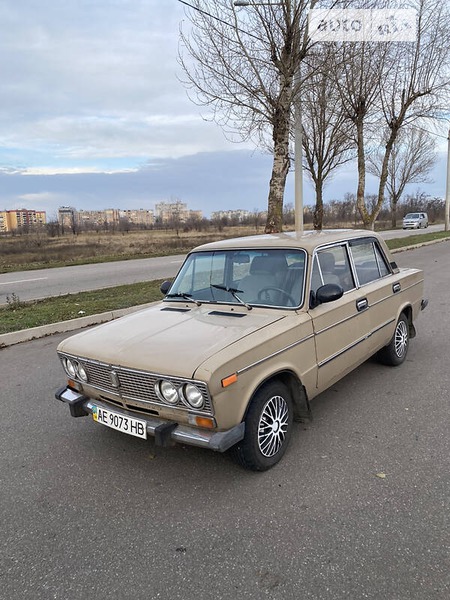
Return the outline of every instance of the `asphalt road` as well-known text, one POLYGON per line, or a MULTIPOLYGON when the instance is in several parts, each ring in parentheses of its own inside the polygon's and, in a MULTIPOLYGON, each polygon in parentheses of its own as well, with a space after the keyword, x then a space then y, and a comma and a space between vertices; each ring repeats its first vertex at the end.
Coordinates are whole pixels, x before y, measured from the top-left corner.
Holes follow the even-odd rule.
MULTIPOLYGON (((139 282, 173 277, 177 272, 184 258, 184 255, 94 264, 0 274, 0 305, 7 303, 7 297, 15 294, 22 301, 33 300, 58 295, 98 289, 139 282)), ((412 234, 442 230, 444 225, 432 225, 428 229, 416 230, 396 230, 384 232, 383 236, 387 239, 407 236, 412 234)))
POLYGON ((313 401, 314 421, 296 425, 290 448, 280 464, 264 474, 245 472, 227 456, 185 446, 164 449, 95 424, 90 418, 72 419, 67 407, 52 397, 65 378, 54 351, 63 334, 0 350, 1 411, 0 430, 0 599, 5 600, 122 600, 280 599, 285 600, 447 600, 450 596, 450 460, 449 411, 450 251, 446 243, 397 254, 399 264, 425 268, 429 306, 420 316, 407 360, 400 368, 388 368, 369 361, 313 401))
POLYGON ((174 277, 184 259, 184 255, 170 256, 74 266, 0 274, 0 304, 7 304, 7 296, 11 296, 13 293, 23 301, 32 300, 58 295, 98 289, 139 282, 174 277))

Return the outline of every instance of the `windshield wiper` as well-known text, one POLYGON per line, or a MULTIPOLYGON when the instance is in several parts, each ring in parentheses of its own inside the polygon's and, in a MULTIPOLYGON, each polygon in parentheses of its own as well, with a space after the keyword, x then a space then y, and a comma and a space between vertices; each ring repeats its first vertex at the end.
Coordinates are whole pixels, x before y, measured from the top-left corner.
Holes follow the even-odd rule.
POLYGON ((177 293, 179 292, 175 293, 166 294, 166 298, 183 298, 189 301, 194 302, 197 306, 201 306, 201 302, 193 298, 191 294, 185 293, 177 293))
POLYGON ((234 288, 230 288, 225 286, 213 284, 211 284, 211 287, 217 289, 222 290, 228 292, 240 303, 245 306, 248 310, 252 310, 252 306, 248 304, 236 294, 241 293, 243 293, 243 290, 241 290, 234 288))

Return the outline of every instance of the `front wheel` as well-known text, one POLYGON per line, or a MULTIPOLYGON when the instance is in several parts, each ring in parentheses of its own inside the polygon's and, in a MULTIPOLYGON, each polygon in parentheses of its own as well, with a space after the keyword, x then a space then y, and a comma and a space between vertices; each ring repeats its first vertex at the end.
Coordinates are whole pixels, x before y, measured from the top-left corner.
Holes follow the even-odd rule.
POLYGON ((403 312, 399 318, 392 338, 388 345, 383 348, 378 352, 377 356, 380 362, 389 366, 397 366, 403 363, 406 358, 409 346, 409 323, 407 318, 403 312))
POLYGON ((233 448, 234 456, 241 465, 248 469, 259 471, 263 471, 272 467, 281 459, 285 452, 292 432, 293 416, 293 403, 289 392, 286 386, 280 382, 273 381, 266 384, 258 391, 252 401, 245 420, 245 438, 233 448))

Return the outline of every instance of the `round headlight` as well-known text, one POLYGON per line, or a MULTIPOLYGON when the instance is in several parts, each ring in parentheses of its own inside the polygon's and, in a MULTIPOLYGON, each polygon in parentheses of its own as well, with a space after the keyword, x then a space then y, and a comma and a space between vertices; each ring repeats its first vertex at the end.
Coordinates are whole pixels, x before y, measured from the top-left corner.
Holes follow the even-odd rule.
POLYGON ((67 372, 69 376, 75 378, 76 376, 77 371, 76 366, 77 365, 76 361, 74 361, 70 359, 66 359, 65 364, 67 372))
POLYGON ((188 403, 194 408, 198 409, 202 407, 204 403, 204 399, 202 394, 200 390, 193 384, 189 383, 184 386, 183 391, 185 397, 188 403))
POLYGON ((169 404, 175 405, 179 402, 178 392, 175 386, 171 382, 166 380, 159 381, 158 388, 160 393, 161 399, 169 404))
POLYGON ((79 377, 82 381, 86 382, 88 381, 88 377, 87 373, 85 369, 81 363, 78 363, 78 367, 77 372, 79 377))

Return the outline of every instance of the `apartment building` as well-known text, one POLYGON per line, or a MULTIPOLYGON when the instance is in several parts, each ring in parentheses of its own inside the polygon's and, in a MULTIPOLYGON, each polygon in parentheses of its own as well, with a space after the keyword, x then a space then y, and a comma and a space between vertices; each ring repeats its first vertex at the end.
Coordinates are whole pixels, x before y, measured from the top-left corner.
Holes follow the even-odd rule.
POLYGON ((183 223, 190 219, 201 220, 203 217, 202 211, 188 209, 186 204, 178 200, 170 203, 166 202, 162 202, 155 205, 155 218, 161 223, 179 222, 183 223))
POLYGON ((27 228, 27 229, 34 228, 45 225, 46 223, 46 212, 26 209, 17 209, 11 210, 0 211, 0 232, 5 233, 27 228))
POLYGON ((183 223, 190 219, 201 220, 203 217, 202 211, 188 209, 186 204, 178 201, 171 203, 163 202, 156 204, 155 210, 147 209, 115 209, 111 208, 102 210, 78 210, 71 206, 61 207, 58 210, 58 220, 60 224, 64 229, 69 230, 75 227, 86 229, 102 227, 106 225, 109 227, 115 227, 125 223, 135 226, 149 227, 154 225, 156 221, 163 224, 174 222, 183 223))
POLYGON ((248 210, 238 209, 233 210, 214 211, 211 215, 211 220, 219 220, 225 218, 231 221, 236 221, 240 223, 251 216, 251 214, 248 210))
POLYGON ((77 211, 76 222, 79 226, 86 225, 84 226, 101 227, 105 225, 118 225, 119 221, 119 209, 111 209, 97 210, 81 210, 77 211))
POLYGON ((151 226, 154 222, 154 214, 152 210, 138 209, 125 209, 119 211, 119 216, 121 220, 124 220, 133 225, 151 226))

